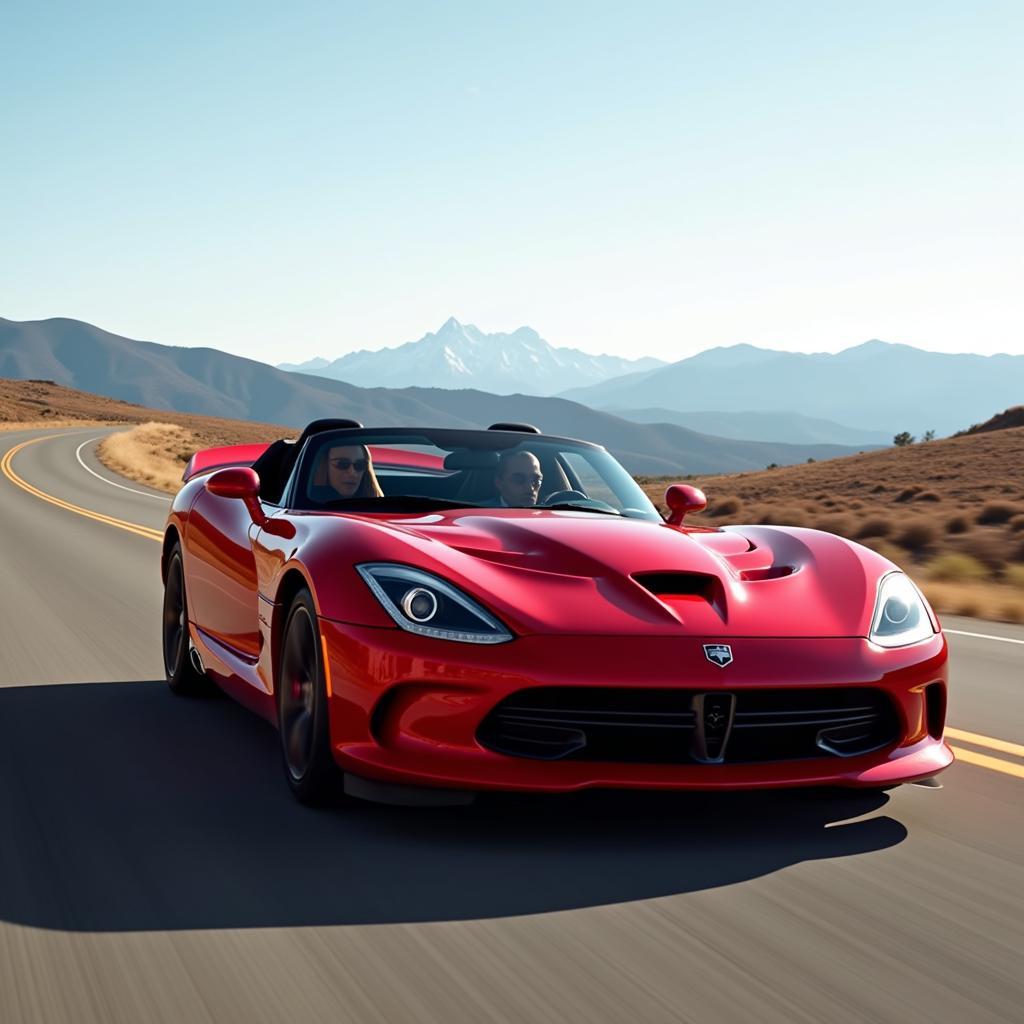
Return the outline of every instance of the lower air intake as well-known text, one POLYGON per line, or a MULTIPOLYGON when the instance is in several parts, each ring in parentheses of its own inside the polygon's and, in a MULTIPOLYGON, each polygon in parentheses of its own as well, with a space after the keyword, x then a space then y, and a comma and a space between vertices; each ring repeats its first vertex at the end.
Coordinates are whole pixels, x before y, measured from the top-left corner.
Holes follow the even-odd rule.
POLYGON ((819 688, 736 690, 729 701, 706 701, 719 693, 693 690, 585 687, 546 687, 519 691, 495 707, 478 728, 477 739, 488 749, 511 756, 547 760, 555 759, 659 764, 750 763, 819 758, 845 758, 883 748, 898 739, 898 722, 892 702, 883 692, 867 688, 819 688), (723 713, 732 717, 726 724, 720 720, 723 713))

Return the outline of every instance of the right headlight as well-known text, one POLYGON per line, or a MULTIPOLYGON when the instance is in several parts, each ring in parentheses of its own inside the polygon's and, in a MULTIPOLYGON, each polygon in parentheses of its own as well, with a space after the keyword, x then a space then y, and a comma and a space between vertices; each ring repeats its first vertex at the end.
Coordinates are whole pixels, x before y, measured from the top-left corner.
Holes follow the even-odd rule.
POLYGON ((430 573, 404 565, 389 563, 365 563, 354 566, 392 619, 404 630, 424 636, 465 643, 497 644, 511 641, 514 637, 505 626, 474 600, 450 583, 430 573))
POLYGON ((905 646, 929 638, 934 632, 930 618, 923 599, 915 586, 903 572, 893 571, 884 576, 879 583, 869 639, 880 646, 889 648, 905 646))

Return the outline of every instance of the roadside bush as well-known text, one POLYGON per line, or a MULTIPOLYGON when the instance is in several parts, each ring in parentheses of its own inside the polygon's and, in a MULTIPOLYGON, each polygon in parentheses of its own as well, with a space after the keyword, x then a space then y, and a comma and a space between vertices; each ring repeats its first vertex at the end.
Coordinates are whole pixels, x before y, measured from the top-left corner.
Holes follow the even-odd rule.
POLYGON ((893 525, 892 521, 886 517, 878 516, 866 518, 858 530, 856 535, 858 538, 879 537, 884 537, 888 536, 892 533, 893 525))
POLYGON ((917 495, 923 491, 923 488, 919 486, 913 486, 904 489, 896 496, 894 500, 901 503, 913 500, 917 495))
POLYGON ((932 522, 925 520, 911 521, 906 524, 895 539, 898 545, 910 551, 915 552, 927 547, 935 541, 937 530, 932 522))
POLYGON ((816 529, 846 538, 851 538, 855 535, 856 525, 856 518, 848 514, 841 513, 819 517, 811 521, 811 525, 816 529))
POLYGON ((990 574, 988 569, 983 563, 969 555, 956 552, 951 552, 939 556, 928 563, 927 570, 929 577, 936 580, 951 582, 980 582, 988 579, 990 574))
POLYGON ((1005 621, 1019 624, 1024 622, 1024 603, 1016 602, 1010 602, 1003 606, 1002 614, 1005 621))
POLYGON ((1008 565, 1005 570, 1005 577, 1007 584, 1024 589, 1024 565, 1008 565))
POLYGON ((903 565, 908 561, 907 553, 888 540, 881 538, 869 538, 861 541, 862 544, 897 565, 903 565))
POLYGON ((976 518, 976 522, 980 525, 996 525, 1006 523, 1016 516, 1021 510, 1017 506, 1004 502, 993 502, 985 505, 976 518))
POLYGON ((1008 525, 1012 532, 1024 532, 1024 514, 1020 514, 1015 516, 1009 520, 1008 525))
POLYGON ((913 501, 916 502, 939 502, 942 500, 940 495, 933 491, 923 491, 914 496, 913 501))
POLYGON ((1007 537, 1001 533, 976 530, 958 539, 956 550, 972 557, 994 570, 1001 570, 1006 563, 1010 554, 1009 546, 1007 537))
POLYGON ((787 506, 773 506, 765 510, 759 522, 768 525, 783 525, 803 527, 807 525, 807 516, 799 507, 787 506))
POLYGON ((963 515, 957 515, 946 521, 945 528, 947 533, 952 534, 962 534, 967 532, 970 526, 969 520, 963 515))
POLYGON ((742 504, 739 498, 732 496, 721 500, 709 508, 709 514, 716 517, 725 516, 734 516, 738 514, 742 508, 742 504))

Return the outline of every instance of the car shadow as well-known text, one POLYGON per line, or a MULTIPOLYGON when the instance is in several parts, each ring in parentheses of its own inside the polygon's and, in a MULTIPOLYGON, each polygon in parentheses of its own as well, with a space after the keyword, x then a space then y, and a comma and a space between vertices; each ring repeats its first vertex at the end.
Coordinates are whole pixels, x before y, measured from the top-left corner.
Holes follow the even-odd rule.
POLYGON ((566 797, 495 797, 470 808, 426 810, 355 804, 327 811, 312 811, 295 804, 282 778, 274 730, 228 700, 191 700, 172 697, 162 682, 27 686, 0 689, 0 919, 34 927, 93 932, 441 921, 539 913, 671 895, 732 884, 808 860, 851 856, 892 847, 908 834, 901 824, 885 815, 847 822, 884 806, 885 794, 802 791, 749 794, 639 794, 597 791, 566 797))

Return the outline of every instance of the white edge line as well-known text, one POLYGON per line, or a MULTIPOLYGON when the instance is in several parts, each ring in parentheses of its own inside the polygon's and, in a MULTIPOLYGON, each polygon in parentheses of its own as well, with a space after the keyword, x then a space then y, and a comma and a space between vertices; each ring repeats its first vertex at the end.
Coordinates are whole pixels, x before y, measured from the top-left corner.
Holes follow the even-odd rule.
POLYGON ((76 450, 76 458, 79 463, 85 470, 98 479, 107 484, 132 493, 160 500, 170 500, 170 495, 162 495, 143 491, 123 485, 108 479, 95 471, 84 462, 81 453, 84 447, 101 439, 104 435, 100 435, 82 443, 76 450))
POLYGON ((1020 639, 993 635, 984 634, 944 628, 942 632, 958 635, 995 641, 999 641, 1014 644, 1024 645, 1024 639, 1020 639))

